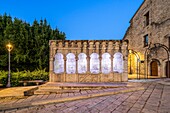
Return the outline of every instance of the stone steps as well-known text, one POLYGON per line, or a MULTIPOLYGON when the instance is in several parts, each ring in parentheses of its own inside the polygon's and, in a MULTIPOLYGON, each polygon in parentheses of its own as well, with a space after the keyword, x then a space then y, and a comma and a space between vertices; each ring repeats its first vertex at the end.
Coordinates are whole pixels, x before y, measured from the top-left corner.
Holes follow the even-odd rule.
POLYGON ((39 95, 49 94, 54 93, 58 94, 67 93, 73 93, 80 92, 79 88, 78 90, 72 90, 74 89, 69 90, 69 89, 64 90, 58 89, 39 89, 35 91, 34 90, 34 94, 39 95))
POLYGON ((38 87, 38 90, 34 91, 34 94, 45 94, 58 93, 56 94, 63 93, 71 93, 80 92, 82 90, 97 90, 109 88, 117 88, 126 87, 127 85, 128 84, 113 83, 115 84, 111 83, 110 84, 106 83, 101 83, 103 84, 99 83, 47 83, 45 84, 44 84, 38 87))

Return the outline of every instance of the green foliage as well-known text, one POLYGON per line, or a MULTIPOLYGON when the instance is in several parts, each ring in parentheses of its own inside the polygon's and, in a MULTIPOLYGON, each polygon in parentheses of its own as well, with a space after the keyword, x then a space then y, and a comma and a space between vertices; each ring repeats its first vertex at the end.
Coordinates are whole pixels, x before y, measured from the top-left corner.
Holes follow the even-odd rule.
POLYGON ((12 19, 12 17, 7 15, 8 14, 4 14, 2 17, 0 14, 0 70, 8 70, 8 52, 5 45, 9 42, 13 44, 14 48, 11 52, 11 70, 16 72, 18 68, 20 71, 27 70, 33 71, 33 70, 37 69, 37 68, 42 70, 42 69, 46 68, 48 72, 49 62, 49 40, 56 40, 60 39, 64 40, 65 38, 65 33, 61 32, 56 28, 57 29, 52 29, 50 25, 48 24, 46 19, 42 20, 42 18, 39 23, 36 19, 34 21, 32 25, 17 18, 12 19))
POLYGON ((0 71, 0 84, 3 84, 4 87, 7 83, 7 80, 8 72, 4 71, 0 71))
MULTIPOLYGON (((29 71, 23 70, 25 71, 12 72, 11 75, 11 86, 18 86, 23 84, 19 83, 19 81, 30 80, 41 80, 48 81, 49 77, 48 72, 47 73, 45 69, 43 70, 36 70, 31 72, 29 71)), ((0 71, 0 84, 4 84, 2 85, 5 86, 7 85, 7 82, 8 72, 4 71, 0 71)))

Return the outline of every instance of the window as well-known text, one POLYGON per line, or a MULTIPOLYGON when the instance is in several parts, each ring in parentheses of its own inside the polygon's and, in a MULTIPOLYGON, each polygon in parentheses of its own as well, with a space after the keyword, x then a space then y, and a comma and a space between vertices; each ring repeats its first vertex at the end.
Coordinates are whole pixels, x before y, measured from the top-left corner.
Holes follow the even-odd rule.
POLYGON ((149 12, 148 12, 144 15, 145 17, 145 26, 148 26, 149 24, 149 12))
POLYGON ((144 47, 148 46, 148 34, 144 36, 144 47))

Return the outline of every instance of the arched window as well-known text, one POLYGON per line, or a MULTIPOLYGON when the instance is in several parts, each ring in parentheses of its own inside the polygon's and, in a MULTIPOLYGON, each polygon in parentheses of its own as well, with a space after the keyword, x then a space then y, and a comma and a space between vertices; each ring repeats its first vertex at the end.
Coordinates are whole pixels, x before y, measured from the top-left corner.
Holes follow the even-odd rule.
POLYGON ((100 71, 100 66, 99 55, 96 53, 92 53, 90 56, 90 72, 94 74, 98 74, 100 71))
POLYGON ((102 68, 102 73, 107 74, 111 72, 111 63, 110 54, 108 53, 104 53, 102 56, 102 66, 101 64, 102 68))
POLYGON ((113 71, 115 72, 122 73, 124 68, 124 67, 123 63, 124 65, 123 56, 120 52, 118 52, 114 54, 113 63, 113 71))
POLYGON ((64 62, 63 55, 61 53, 57 53, 55 56, 54 65, 54 72, 56 73, 60 73, 64 72, 64 62))
POLYGON ((87 61, 86 57, 87 57, 85 53, 80 53, 78 56, 79 60, 78 61, 78 73, 86 73, 87 69, 87 61))
POLYGON ((67 57, 66 66, 66 70, 67 74, 74 74, 76 71, 76 64, 75 55, 72 53, 68 53, 66 57, 67 57))

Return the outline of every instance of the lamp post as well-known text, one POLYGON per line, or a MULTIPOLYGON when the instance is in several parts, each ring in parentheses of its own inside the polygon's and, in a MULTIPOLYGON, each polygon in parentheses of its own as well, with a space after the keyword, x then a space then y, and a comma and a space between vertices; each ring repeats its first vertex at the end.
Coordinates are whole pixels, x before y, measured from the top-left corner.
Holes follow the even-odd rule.
POLYGON ((10 77, 10 52, 13 48, 13 47, 9 42, 6 46, 7 49, 9 53, 8 58, 9 62, 7 63, 9 63, 8 68, 9 72, 8 70, 8 82, 6 87, 10 87, 11 86, 10 79, 11 75, 10 77))

